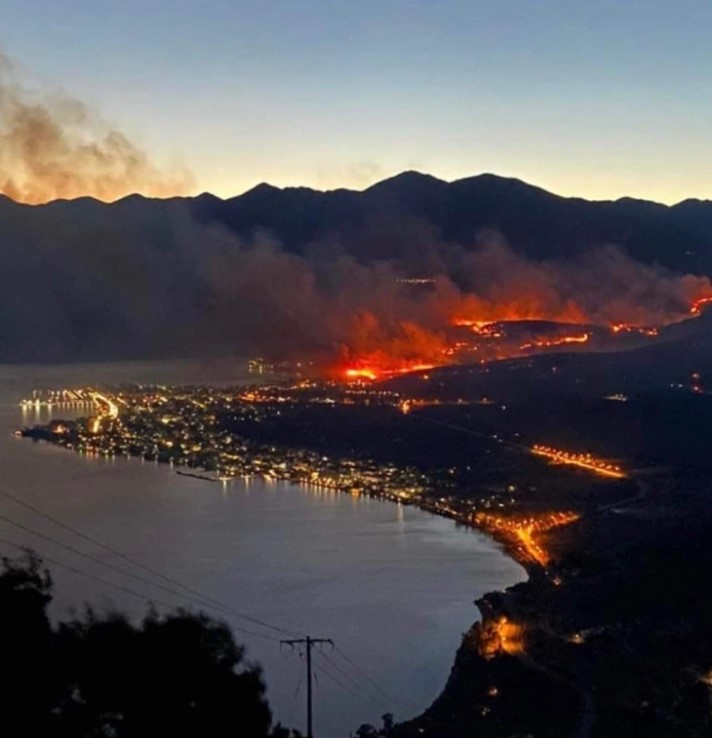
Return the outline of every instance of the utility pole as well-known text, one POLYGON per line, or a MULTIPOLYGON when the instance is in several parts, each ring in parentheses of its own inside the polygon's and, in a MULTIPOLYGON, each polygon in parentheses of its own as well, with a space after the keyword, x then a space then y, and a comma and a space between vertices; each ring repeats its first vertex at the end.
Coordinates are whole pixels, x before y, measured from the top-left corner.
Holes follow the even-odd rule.
POLYGON ((303 639, 285 639, 280 642, 291 646, 300 645, 305 646, 306 654, 307 678, 307 738, 313 738, 313 718, 312 695, 312 671, 311 652, 312 648, 315 644, 328 643, 333 647, 333 641, 330 639, 312 638, 307 636, 303 639))

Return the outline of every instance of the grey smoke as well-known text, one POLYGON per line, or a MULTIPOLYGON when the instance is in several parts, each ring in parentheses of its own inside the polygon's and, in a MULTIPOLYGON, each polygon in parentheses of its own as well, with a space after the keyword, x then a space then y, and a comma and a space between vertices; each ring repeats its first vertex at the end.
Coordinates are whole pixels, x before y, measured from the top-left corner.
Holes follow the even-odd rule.
POLYGON ((10 59, 0 52, 0 192, 19 202, 35 204, 61 198, 92 196, 105 201, 112 201, 131 193, 140 192, 150 196, 163 197, 184 194, 194 187, 194 177, 186 170, 168 172, 160 170, 145 152, 121 132, 110 125, 83 103, 63 93, 32 88, 10 59))

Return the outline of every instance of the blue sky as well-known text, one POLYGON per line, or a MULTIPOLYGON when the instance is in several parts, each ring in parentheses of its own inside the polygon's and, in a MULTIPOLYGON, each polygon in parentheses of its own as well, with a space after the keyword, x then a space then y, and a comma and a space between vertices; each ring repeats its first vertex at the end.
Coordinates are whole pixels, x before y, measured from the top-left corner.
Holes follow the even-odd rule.
POLYGON ((450 180, 486 171, 518 177, 563 194, 605 199, 630 195, 672 202, 691 196, 712 198, 712 4, 707 0, 567 0, 428 0, 231 0, 124 0, 117 2, 78 0, 2 0, 0 7, 0 48, 34 75, 87 102, 134 137, 160 162, 182 161, 196 173, 199 189, 231 196, 265 180, 277 185, 360 186, 411 167, 450 180))

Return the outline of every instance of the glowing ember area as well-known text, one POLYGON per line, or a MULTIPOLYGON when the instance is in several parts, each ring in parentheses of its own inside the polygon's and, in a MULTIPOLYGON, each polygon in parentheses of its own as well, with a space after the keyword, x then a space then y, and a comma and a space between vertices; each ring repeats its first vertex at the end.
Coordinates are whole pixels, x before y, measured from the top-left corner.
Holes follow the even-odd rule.
POLYGON ((708 296, 697 299, 690 308, 690 313, 693 315, 700 315, 704 307, 708 305, 712 304, 712 296, 708 296))
MULTIPOLYGON (((375 366, 349 366, 337 372, 337 378, 341 378, 351 382, 370 382, 388 379, 393 377, 412 372, 425 371, 432 369, 437 365, 433 364, 411 362, 404 362, 399 365, 395 365, 379 367, 375 366)), ((445 364, 444 360, 441 364, 445 364)))
MULTIPOLYGON (((468 328, 478 336, 502 337, 502 324, 510 322, 545 321, 577 325, 607 325, 600 315, 571 300, 564 305, 548 305, 533 293, 527 298, 523 297, 518 301, 487 305, 486 315, 475 318, 458 315, 450 320, 451 326, 468 328)), ((646 336, 656 336, 660 333, 657 325, 662 326, 677 322, 685 317, 684 309, 656 315, 655 325, 645 325, 642 320, 613 320, 608 325, 612 333, 636 333, 646 336)), ((699 315, 706 305, 712 304, 712 298, 707 287, 703 287, 697 294, 690 297, 688 314, 699 315)), ((641 311, 640 319, 645 314, 641 311)))
POLYGON ((350 324, 351 339, 342 342, 342 361, 329 374, 339 381, 368 382, 388 379, 405 373, 425 370, 449 364, 472 364, 514 358, 549 351, 567 351, 585 347, 587 351, 616 350, 616 340, 626 341, 625 348, 635 348, 635 339, 646 340, 658 337, 663 327, 699 316, 707 305, 712 304, 709 284, 697 284, 680 298, 679 306, 666 311, 641 308, 637 312, 629 306, 610 305, 604 312, 587 311, 584 306, 572 301, 546 303, 533 293, 527 298, 523 292, 516 301, 486 302, 471 295, 460 295, 459 306, 449 306, 447 312, 438 304, 434 293, 423 297, 421 321, 390 321, 368 311, 361 311, 350 324), (470 317, 461 307, 477 303, 470 317))
POLYGON ((529 343, 526 343, 520 346, 520 350, 527 351, 532 349, 557 347, 572 344, 580 344, 587 343, 590 338, 590 333, 582 333, 582 334, 563 336, 558 336, 551 338, 546 338, 538 339, 529 343))
MULTIPOLYGON (((314 345, 313 354, 301 351, 299 329, 281 349, 304 362, 306 355, 332 380, 344 382, 373 382, 445 365, 483 363, 551 352, 629 350, 654 339, 662 327, 695 318, 712 296, 712 286, 706 277, 673 274, 635 262, 614 250, 549 264, 533 263, 503 247, 484 247, 473 254, 461 276, 467 287, 455 283, 448 273, 413 278, 418 282, 386 272, 360 271, 343 285, 339 304, 319 293, 309 265, 302 265, 306 294, 280 290, 279 296, 300 294, 286 309, 271 292, 260 289, 254 299, 269 299, 264 311, 293 315, 295 324, 312 326, 306 340, 314 345)), ((292 281, 295 263, 283 264, 279 255, 269 254, 268 270, 284 269, 284 283, 292 281)), ((246 289, 259 282, 265 266, 260 262, 255 279, 244 285, 246 289)))
POLYGON ((596 458, 588 453, 577 454, 568 452, 550 447, 541 445, 536 445, 531 448, 531 452, 536 455, 545 457, 553 464, 571 465, 602 476, 613 478, 622 479, 628 477, 621 467, 608 463, 596 458))
POLYGON ((588 324, 595 322, 587 310, 575 301, 554 299, 549 295, 537 293, 536 288, 525 289, 514 297, 510 296, 501 300, 492 299, 487 301, 481 300, 475 295, 466 295, 463 300, 466 305, 469 301, 477 306, 469 315, 460 313, 450 320, 453 325, 470 327, 475 333, 495 323, 518 321, 552 321, 570 324, 588 324))
POLYGON ((478 622, 475 632, 477 651, 488 660, 502 654, 515 655, 524 652, 524 625, 516 623, 504 616, 494 619, 488 619, 480 625, 478 622))
POLYGON ((556 527, 567 525, 580 519, 580 515, 571 511, 561 511, 534 517, 521 518, 513 517, 506 517, 485 513, 477 513, 474 518, 475 524, 491 533, 505 536, 512 544, 519 555, 524 558, 535 562, 542 566, 546 566, 550 560, 550 556, 534 539, 534 535, 543 533, 556 527))
POLYGON ((686 314, 698 315, 706 305, 712 304, 712 294, 709 282, 702 278, 693 283, 684 276, 675 285, 680 292, 678 307, 663 310, 628 304, 611 299, 607 305, 595 307, 589 305, 585 293, 580 300, 572 298, 566 300, 543 289, 540 295, 536 286, 527 287, 514 297, 509 296, 500 301, 495 299, 483 300, 474 295, 463 295, 462 301, 464 305, 473 304, 472 312, 459 311, 449 320, 452 326, 469 328, 478 335, 494 334, 500 332, 502 323, 513 322, 542 321, 563 323, 571 325, 609 325, 612 332, 638 332, 644 335, 656 335, 658 326, 669 325, 685 319, 686 314))
POLYGON ((363 380, 373 381, 379 379, 379 374, 374 369, 364 368, 349 368, 344 371, 344 376, 349 380, 358 381, 363 380))
POLYGON ((452 319, 452 325, 460 327, 468 327, 476 332, 481 329, 492 324, 492 321, 483 321, 471 320, 463 318, 456 318, 458 317, 452 319))
POLYGON ((621 334, 634 333, 649 337, 655 337, 659 335, 659 330, 655 328, 640 327, 634 326, 624 323, 611 324, 610 328, 611 332, 616 335, 621 334))
POLYGON ((493 321, 477 321, 455 318, 451 324, 456 327, 468 327, 472 332, 481 337, 495 339, 504 337, 504 332, 493 321))

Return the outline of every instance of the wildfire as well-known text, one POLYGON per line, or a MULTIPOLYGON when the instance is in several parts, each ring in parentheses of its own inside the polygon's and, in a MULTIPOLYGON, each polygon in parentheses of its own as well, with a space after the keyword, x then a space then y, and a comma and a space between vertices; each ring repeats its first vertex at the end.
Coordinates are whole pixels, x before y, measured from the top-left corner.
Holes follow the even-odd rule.
POLYGON ((704 306, 712 304, 712 296, 707 296, 695 300, 690 309, 690 314, 695 315, 700 315, 704 306))
POLYGON ((380 367, 373 365, 362 366, 360 365, 347 367, 339 372, 338 376, 349 382, 370 382, 388 379, 393 377, 412 372, 425 371, 435 368, 436 364, 432 364, 413 362, 402 362, 401 364, 380 367))
POLYGON ((625 304, 618 310, 609 309, 593 312, 575 301, 551 302, 536 294, 536 285, 517 294, 515 298, 496 300, 476 300, 474 296, 464 297, 458 305, 448 307, 448 311, 431 314, 432 321, 396 321, 397 331, 386 321, 367 311, 361 311, 353 322, 352 338, 343 344, 342 360, 331 376, 339 380, 350 382, 371 382, 447 364, 481 362, 505 359, 547 351, 587 346, 592 350, 599 348, 596 340, 608 330, 612 336, 626 336, 653 339, 659 336, 661 327, 700 315, 707 306, 712 305, 709 284, 683 296, 682 308, 670 313, 652 312, 640 308, 637 312, 625 304), (542 333, 535 325, 516 327, 510 323, 533 322, 560 323, 560 332, 542 333), (521 339, 521 330, 527 330, 527 338, 521 339))
POLYGON ((657 328, 643 327, 639 327, 624 323, 615 323, 610 325, 610 329, 612 333, 617 335, 623 333, 635 333, 649 337, 655 337, 659 335, 659 332, 657 328))
POLYGON ((596 474, 607 477, 620 479, 628 477, 620 466, 613 465, 596 458, 589 453, 581 453, 577 454, 541 445, 535 445, 530 449, 533 454, 547 458, 552 464, 562 464, 575 466, 596 474))
POLYGON ((460 327, 467 327, 471 328, 476 331, 484 327, 492 324, 492 321, 481 321, 462 318, 456 317, 452 319, 452 325, 460 327))
POLYGON ((454 318, 450 324, 456 327, 466 327, 479 336, 486 338, 491 338, 495 339, 504 337, 504 332, 500 329, 495 322, 491 321, 470 320, 461 318, 454 318))
POLYGON ((344 372, 344 376, 349 380, 356 381, 363 380, 374 381, 378 379, 379 375, 376 370, 368 368, 347 368, 344 372))
POLYGON ((538 339, 520 346, 520 350, 524 351, 536 348, 545 348, 556 347, 569 344, 582 344, 588 342, 591 334, 587 333, 582 334, 559 336, 552 338, 544 338, 538 339))
POLYGON ((503 616, 497 618, 489 618, 481 624, 477 624, 475 633, 477 649, 481 656, 489 660, 501 654, 515 655, 523 652, 525 643, 525 629, 523 624, 514 622, 503 616))

